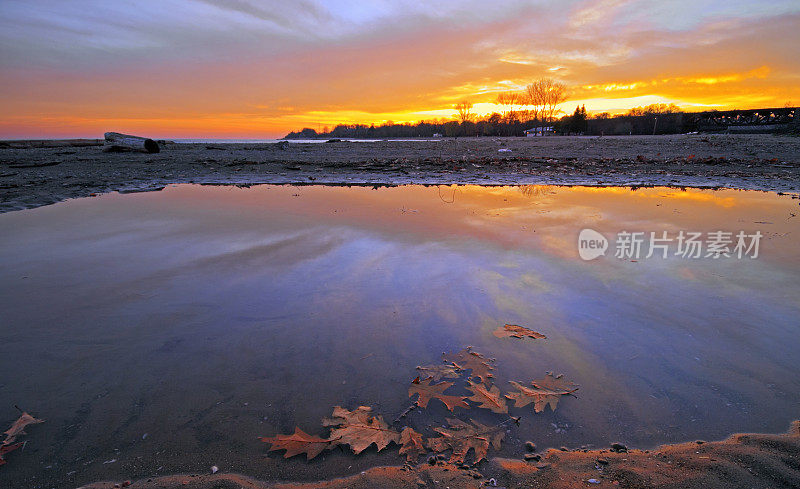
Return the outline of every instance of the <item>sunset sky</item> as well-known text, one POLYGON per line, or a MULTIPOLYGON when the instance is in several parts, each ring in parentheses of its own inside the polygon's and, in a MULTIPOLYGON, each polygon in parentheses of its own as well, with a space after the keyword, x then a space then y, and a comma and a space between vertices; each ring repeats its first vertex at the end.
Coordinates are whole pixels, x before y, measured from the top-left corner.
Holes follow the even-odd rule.
POLYGON ((323 1, 189 0, 0 0, 0 138, 102 137, 103 131, 114 130, 161 138, 200 137, 278 137, 302 127, 322 128, 340 123, 400 122, 454 117, 453 105, 464 98, 475 103, 479 114, 497 110, 491 103, 499 91, 520 88, 533 79, 548 75, 570 86, 570 99, 563 108, 569 112, 584 102, 589 112, 617 111, 658 102, 675 103, 687 109, 800 106, 800 0, 726 0, 458 1, 404 2, 388 0, 323 1))

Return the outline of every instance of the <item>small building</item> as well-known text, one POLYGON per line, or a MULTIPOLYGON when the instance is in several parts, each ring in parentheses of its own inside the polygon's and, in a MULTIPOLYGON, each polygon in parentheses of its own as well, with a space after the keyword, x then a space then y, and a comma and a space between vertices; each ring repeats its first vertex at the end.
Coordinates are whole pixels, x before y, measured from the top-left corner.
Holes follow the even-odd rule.
POLYGON ((525 131, 526 138, 527 137, 554 135, 554 130, 553 126, 537 126, 539 127, 534 127, 525 131))

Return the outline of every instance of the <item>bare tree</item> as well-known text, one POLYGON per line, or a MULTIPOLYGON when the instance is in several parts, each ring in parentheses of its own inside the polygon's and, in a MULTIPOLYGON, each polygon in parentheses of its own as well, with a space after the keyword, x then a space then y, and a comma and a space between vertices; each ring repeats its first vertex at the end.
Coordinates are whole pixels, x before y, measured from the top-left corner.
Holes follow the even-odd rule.
POLYGON ((558 110, 558 106, 567 100, 567 95, 566 86, 562 83, 549 78, 543 78, 533 82, 527 86, 524 93, 526 104, 530 106, 534 119, 541 120, 544 124, 552 121, 558 110))
POLYGON ((502 92, 497 95, 496 104, 500 105, 504 107, 503 116, 506 122, 512 122, 516 120, 516 106, 521 105, 524 103, 521 96, 518 92, 508 91, 506 92, 502 92))
POLYGON ((458 114, 458 118, 462 124, 471 120, 475 116, 471 112, 473 105, 472 103, 466 100, 457 103, 454 107, 458 114))
POLYGON ((530 108, 530 119, 538 121, 542 116, 543 109, 545 105, 545 99, 543 89, 542 91, 540 80, 538 80, 527 85, 524 93, 526 106, 527 104, 530 108))

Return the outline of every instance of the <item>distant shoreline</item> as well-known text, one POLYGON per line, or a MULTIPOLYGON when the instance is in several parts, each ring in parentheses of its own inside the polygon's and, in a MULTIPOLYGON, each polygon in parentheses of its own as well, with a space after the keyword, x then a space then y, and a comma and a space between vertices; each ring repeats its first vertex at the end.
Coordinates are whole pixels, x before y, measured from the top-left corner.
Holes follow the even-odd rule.
POLYGON ((37 207, 65 200, 111 192, 134 192, 160 189, 167 185, 183 183, 248 186, 262 184, 299 185, 319 184, 330 185, 447 185, 451 184, 506 185, 657 186, 711 188, 721 187, 795 193, 800 191, 800 137, 781 135, 694 135, 663 136, 460 138, 447 138, 423 144, 424 140, 339 141, 334 143, 293 141, 234 143, 161 143, 161 153, 102 153, 102 140, 31 140, 0 143, 0 212, 37 207))

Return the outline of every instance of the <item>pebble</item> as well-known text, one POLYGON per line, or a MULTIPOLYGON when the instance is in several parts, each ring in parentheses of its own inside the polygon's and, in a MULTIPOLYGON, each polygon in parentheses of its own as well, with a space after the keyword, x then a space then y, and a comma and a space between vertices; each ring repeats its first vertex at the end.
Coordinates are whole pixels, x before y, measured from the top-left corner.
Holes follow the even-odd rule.
POLYGON ((219 470, 219 468, 215 465, 210 468, 212 474, 214 474, 218 472, 219 470))
POLYGON ((526 449, 530 452, 535 452, 536 450, 536 444, 530 441, 526 441, 525 444, 526 449))
POLYGON ((608 465, 609 461, 606 459, 602 458, 598 458, 597 460, 596 458, 597 463, 603 465, 608 465))
POLYGON ((601 482, 600 480, 594 479, 588 479, 587 482, 591 484, 600 484, 601 482))
POLYGON ((537 461, 537 462, 541 460, 541 456, 538 454, 528 453, 523 456, 523 458, 527 461, 537 461))
POLYGON ((611 446, 611 450, 615 452, 627 452, 628 450, 626 446, 626 445, 619 443, 612 443, 611 446))

